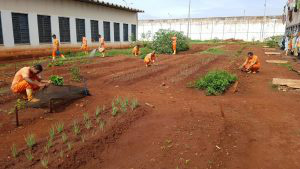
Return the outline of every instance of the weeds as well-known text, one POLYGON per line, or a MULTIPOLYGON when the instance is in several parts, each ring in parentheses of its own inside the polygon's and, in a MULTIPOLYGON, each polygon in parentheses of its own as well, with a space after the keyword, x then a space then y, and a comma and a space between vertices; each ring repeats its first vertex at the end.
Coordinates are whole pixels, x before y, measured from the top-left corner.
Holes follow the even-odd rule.
POLYGON ((25 153, 25 155, 28 161, 32 161, 34 158, 30 150, 29 152, 25 153))
POLYGON ((78 136, 79 135, 81 130, 80 131, 80 127, 78 123, 76 122, 78 121, 74 121, 73 124, 73 134, 74 132, 75 136, 78 136))
POLYGON ((53 140, 55 136, 55 131, 54 127, 51 127, 50 131, 49 132, 50 139, 53 140))
POLYGON ((132 99, 131 103, 131 107, 132 111, 136 109, 139 105, 138 100, 136 99, 132 99))
POLYGON ((13 144, 11 148, 11 152, 13 157, 16 158, 17 157, 19 152, 18 151, 16 145, 17 144, 13 144))
POLYGON ((25 139, 27 145, 31 150, 33 147, 36 143, 35 136, 33 134, 29 134, 25 139))
POLYGON ((64 129, 64 123, 62 122, 60 122, 56 124, 56 129, 58 134, 60 134, 64 129))
POLYGON ((64 132, 61 137, 63 143, 66 143, 68 139, 68 137, 64 132))
POLYGON ((47 157, 47 159, 45 158, 41 160, 41 164, 44 168, 48 168, 48 165, 49 161, 47 157))
POLYGON ((72 67, 70 70, 72 78, 73 81, 77 82, 81 82, 81 80, 82 80, 80 75, 80 71, 79 67, 72 67))

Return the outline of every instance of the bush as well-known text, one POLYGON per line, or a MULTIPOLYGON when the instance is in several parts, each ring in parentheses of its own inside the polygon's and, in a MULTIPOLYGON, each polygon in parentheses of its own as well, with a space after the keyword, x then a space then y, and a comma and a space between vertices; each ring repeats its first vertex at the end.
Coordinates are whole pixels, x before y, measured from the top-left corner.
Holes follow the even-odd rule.
POLYGON ((52 77, 51 75, 50 80, 52 83, 53 84, 56 86, 63 86, 64 82, 64 81, 63 77, 62 77, 55 75, 53 76, 52 77))
POLYGON ((194 87, 201 90, 206 90, 206 94, 209 95, 219 95, 224 93, 230 86, 232 84, 237 80, 237 77, 225 71, 222 71, 218 70, 216 71, 212 71, 208 73, 202 78, 198 80, 194 83, 194 87))
POLYGON ((267 38, 266 37, 265 42, 267 45, 268 46, 271 48, 273 48, 278 47, 281 37, 282 36, 272 36, 274 37, 267 38))
POLYGON ((187 51, 189 48, 189 39, 185 36, 184 36, 182 32, 173 31, 169 30, 159 30, 159 31, 155 33, 152 45, 150 47, 158 53, 165 54, 172 54, 173 52, 172 46, 172 42, 171 38, 176 34, 177 40, 177 51, 187 51))

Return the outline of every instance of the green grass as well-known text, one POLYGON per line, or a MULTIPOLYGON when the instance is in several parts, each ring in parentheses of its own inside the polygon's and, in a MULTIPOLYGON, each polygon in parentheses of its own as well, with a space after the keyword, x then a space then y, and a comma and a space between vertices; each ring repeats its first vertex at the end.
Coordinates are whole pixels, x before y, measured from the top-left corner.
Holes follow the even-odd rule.
POLYGON ((77 121, 74 121, 73 124, 73 132, 75 136, 78 136, 79 135, 81 130, 79 125, 77 121))
POLYGON ((25 136, 25 140, 27 145, 31 150, 35 144, 36 146, 36 142, 35 135, 31 134, 29 134, 29 136, 28 134, 26 138, 25 136))
POLYGON ((17 157, 19 152, 18 152, 16 144, 13 144, 11 148, 11 152, 13 157, 16 158, 17 157))
POLYGON ((201 90, 206 90, 206 95, 210 95, 208 96, 215 95, 220 95, 224 93, 237 79, 237 77, 225 71, 219 70, 215 71, 208 72, 204 77, 203 77, 197 80, 193 83, 193 87, 198 89, 201 90))
POLYGON ((217 55, 221 55, 225 54, 225 51, 219 48, 210 48, 206 50, 200 53, 202 54, 206 54, 217 55))
POLYGON ((28 161, 32 161, 34 158, 30 150, 29 152, 25 152, 25 155, 28 161))
POLYGON ((56 126, 55 124, 56 128, 58 134, 62 132, 64 129, 64 123, 62 122, 57 123, 56 126))
POLYGON ((283 63, 281 64, 277 64, 279 65, 283 67, 289 68, 288 69, 289 71, 293 71, 294 68, 293 67, 290 63, 283 63))
MULTIPOLYGON (((134 57, 132 53, 132 48, 128 48, 130 49, 112 49, 107 51, 106 54, 107 57, 122 56, 134 57)), ((152 50, 148 48, 140 48, 140 56, 138 56, 142 59, 144 59, 146 55, 152 52, 152 50)))
POLYGON ((61 137, 63 143, 66 143, 68 139, 68 137, 64 132, 61 137))

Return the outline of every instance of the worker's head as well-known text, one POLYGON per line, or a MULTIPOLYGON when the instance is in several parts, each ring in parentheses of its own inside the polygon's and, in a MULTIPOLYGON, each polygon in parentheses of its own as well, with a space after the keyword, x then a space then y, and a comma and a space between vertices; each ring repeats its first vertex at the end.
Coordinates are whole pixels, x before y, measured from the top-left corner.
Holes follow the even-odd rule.
POLYGON ((253 52, 248 52, 248 57, 251 58, 255 55, 254 54, 253 52))
POLYGON ((139 44, 135 45, 138 47, 136 48, 140 48, 141 45, 139 44))
POLYGON ((98 37, 101 38, 102 37, 99 33, 98 37))
POLYGON ((43 70, 43 69, 42 65, 38 64, 34 65, 31 69, 31 70, 34 74, 38 74, 42 72, 43 70))
POLYGON ((156 53, 156 51, 152 51, 151 55, 154 56, 156 53))
POLYGON ((52 36, 53 39, 56 39, 56 35, 54 33, 52 36))

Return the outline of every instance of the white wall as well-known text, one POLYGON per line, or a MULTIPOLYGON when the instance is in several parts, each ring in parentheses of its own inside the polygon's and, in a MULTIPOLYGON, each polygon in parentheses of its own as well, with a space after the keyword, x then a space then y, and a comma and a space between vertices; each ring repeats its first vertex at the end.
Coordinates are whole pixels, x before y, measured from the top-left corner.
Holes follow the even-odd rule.
MULTIPOLYGON (((247 41, 258 40, 262 40, 268 37, 278 35, 283 35, 285 31, 285 26, 282 22, 281 17, 267 17, 265 20, 264 17, 231 17, 211 18, 191 19, 191 24, 189 37, 194 40, 209 40, 217 38, 220 39, 241 39, 247 41)), ((188 19, 174 19, 172 20, 140 20, 138 29, 139 31, 139 38, 141 39, 143 33, 147 34, 149 31, 152 37, 159 29, 168 29, 173 30, 180 31, 187 35, 188 29, 188 19)))

